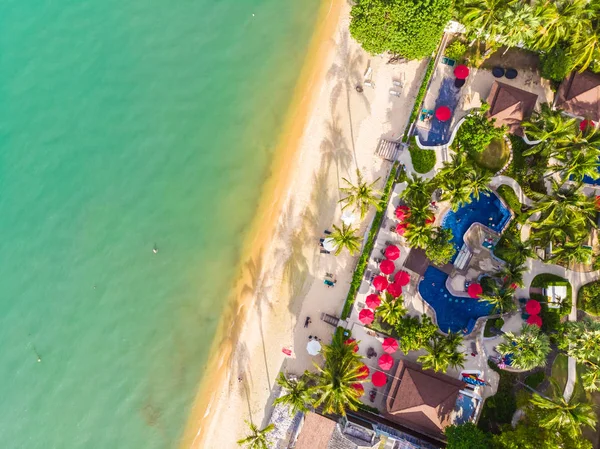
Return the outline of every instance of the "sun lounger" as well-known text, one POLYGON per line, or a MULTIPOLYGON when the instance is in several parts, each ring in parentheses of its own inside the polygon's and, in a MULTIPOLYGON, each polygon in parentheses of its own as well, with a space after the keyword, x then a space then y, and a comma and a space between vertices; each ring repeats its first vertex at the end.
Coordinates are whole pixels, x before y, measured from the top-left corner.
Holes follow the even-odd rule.
POLYGON ((456 61, 447 57, 443 57, 441 62, 446 65, 448 65, 451 67, 453 67, 456 63, 456 61))
POLYGON ((399 97, 401 96, 401 92, 391 89, 389 91, 390 95, 397 96, 395 97, 399 97))

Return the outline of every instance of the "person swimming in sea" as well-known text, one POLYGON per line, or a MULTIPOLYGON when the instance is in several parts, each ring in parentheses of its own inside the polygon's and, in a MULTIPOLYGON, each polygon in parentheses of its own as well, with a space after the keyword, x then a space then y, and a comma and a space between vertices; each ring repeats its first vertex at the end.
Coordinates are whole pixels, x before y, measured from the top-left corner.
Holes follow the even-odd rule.
POLYGON ((158 253, 158 249, 156 245, 155 244, 152 250, 154 254, 157 254, 158 253))

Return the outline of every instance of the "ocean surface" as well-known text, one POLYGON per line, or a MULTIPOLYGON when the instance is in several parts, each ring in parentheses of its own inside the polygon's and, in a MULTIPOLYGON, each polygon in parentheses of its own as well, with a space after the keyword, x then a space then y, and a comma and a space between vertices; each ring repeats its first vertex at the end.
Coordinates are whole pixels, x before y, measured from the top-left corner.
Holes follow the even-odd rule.
POLYGON ((183 0, 172 2, 153 0, 8 0, 3 3, 0 30, 0 441, 1 449, 175 448, 183 432, 219 318, 224 308, 240 256, 240 248, 254 214, 282 125, 316 20, 320 0, 183 0))

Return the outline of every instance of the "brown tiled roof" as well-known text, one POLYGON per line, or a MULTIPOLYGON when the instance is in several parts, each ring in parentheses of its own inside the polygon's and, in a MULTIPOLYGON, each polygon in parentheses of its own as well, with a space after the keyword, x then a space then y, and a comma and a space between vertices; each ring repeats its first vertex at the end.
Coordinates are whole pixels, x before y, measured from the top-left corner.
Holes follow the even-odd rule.
POLYGON ((458 380, 442 374, 438 374, 431 371, 422 371, 418 365, 405 361, 400 361, 390 391, 386 405, 388 419, 429 435, 441 436, 445 427, 451 424, 451 414, 454 409, 459 392, 466 384, 458 380))
POLYGON ((305 415, 305 419, 295 446, 295 449, 327 449, 333 433, 336 426, 336 422, 332 420, 315 413, 309 412, 305 415))
POLYGON ((487 117, 495 119, 495 126, 499 127, 506 125, 511 133, 521 135, 522 131, 520 125, 523 120, 529 118, 535 107, 537 100, 537 95, 503 83, 495 81, 486 102, 491 105, 487 117))
POLYGON ((600 120, 600 75, 587 71, 581 73, 577 72, 572 72, 561 84, 558 91, 555 106, 573 115, 598 121, 600 120))

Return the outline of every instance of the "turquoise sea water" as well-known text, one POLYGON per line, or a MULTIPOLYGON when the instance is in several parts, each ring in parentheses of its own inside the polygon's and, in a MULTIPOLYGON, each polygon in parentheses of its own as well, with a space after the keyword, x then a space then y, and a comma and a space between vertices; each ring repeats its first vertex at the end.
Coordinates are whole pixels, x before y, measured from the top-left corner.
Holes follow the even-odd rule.
POLYGON ((10 0, 3 2, 0 35, 0 448, 77 448, 176 448, 196 392, 211 342, 240 258, 239 249, 255 209, 286 109, 316 20, 319 0, 185 0, 170 2, 154 0, 10 0))

